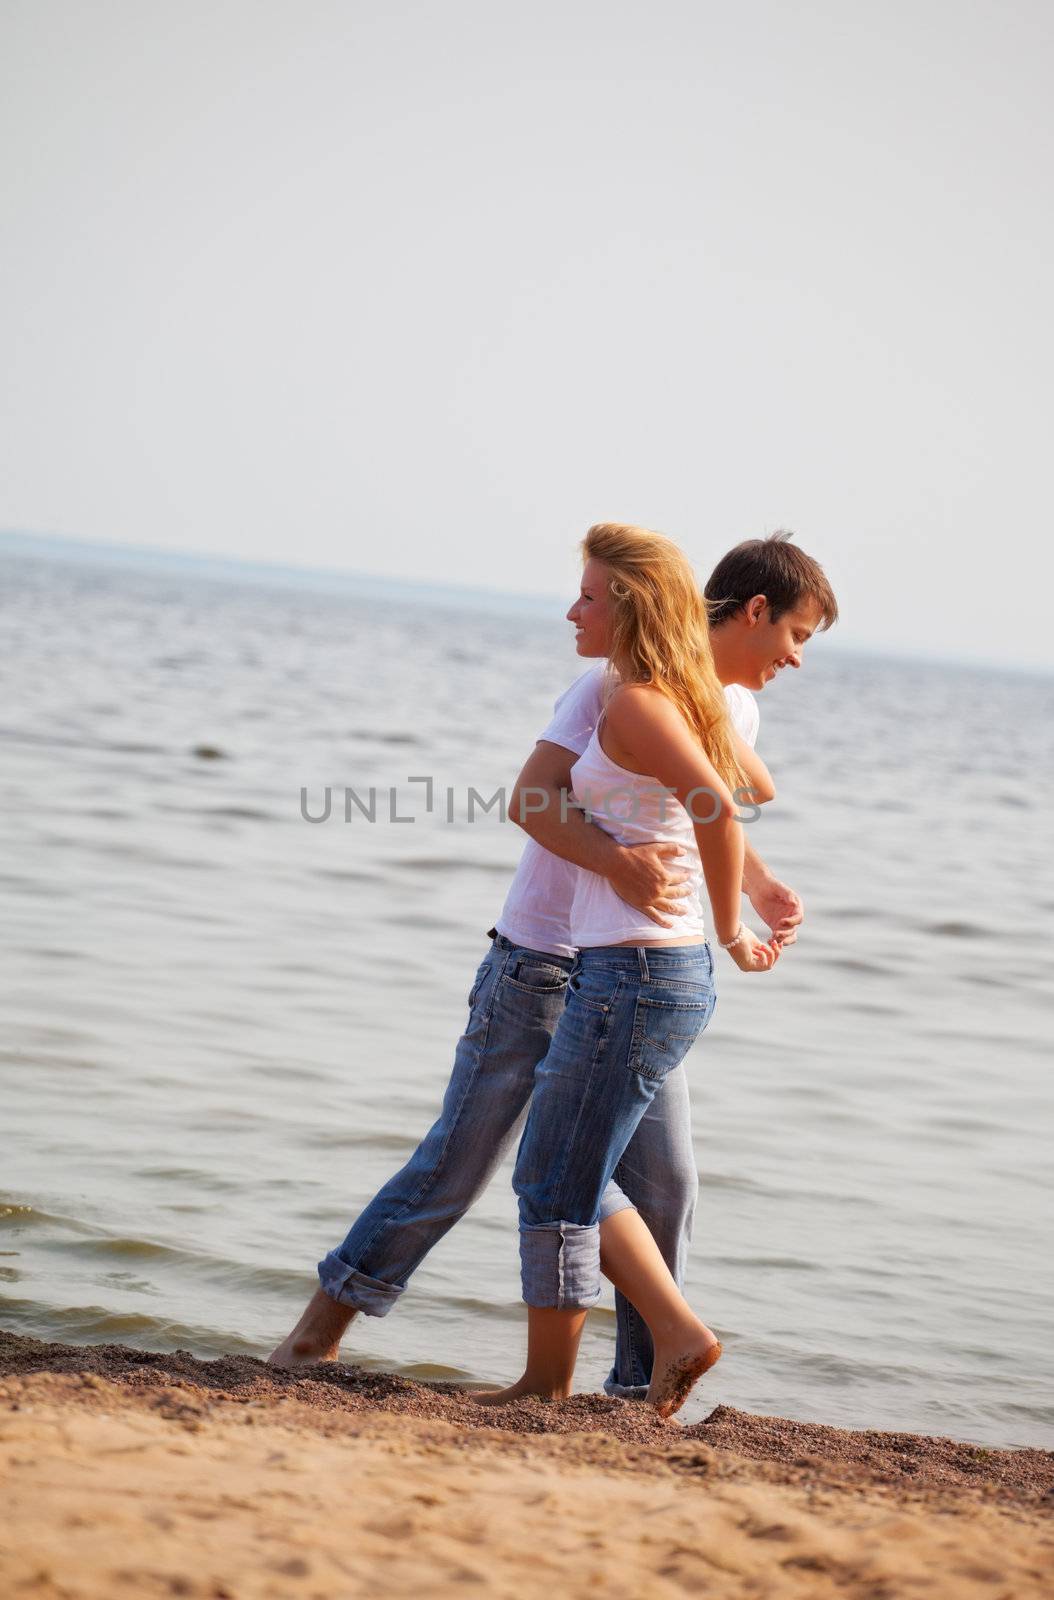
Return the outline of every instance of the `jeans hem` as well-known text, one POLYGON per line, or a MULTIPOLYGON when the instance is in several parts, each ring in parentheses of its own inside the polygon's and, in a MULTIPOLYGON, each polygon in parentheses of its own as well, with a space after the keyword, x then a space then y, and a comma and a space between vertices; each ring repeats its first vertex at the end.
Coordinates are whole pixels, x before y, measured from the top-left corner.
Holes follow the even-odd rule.
POLYGON ((548 1223, 520 1226, 521 1275, 523 1298, 530 1307, 563 1310, 589 1309, 599 1301, 601 1290, 599 1259, 599 1224, 578 1224, 566 1221, 556 1221, 548 1223))
POLYGON ((607 1190, 602 1198, 598 1219, 600 1223, 624 1210, 638 1210, 639 1208, 624 1193, 620 1193, 617 1199, 607 1200, 607 1190))
POLYGON ((387 1283, 370 1277, 357 1269, 348 1267, 340 1258, 331 1253, 316 1265, 320 1284, 325 1293, 338 1302, 370 1316, 383 1317, 391 1310, 405 1291, 405 1286, 387 1283))
POLYGON ((603 1392, 610 1397, 638 1401, 647 1399, 649 1384, 629 1385, 618 1383, 613 1377, 609 1376, 603 1383, 603 1392))

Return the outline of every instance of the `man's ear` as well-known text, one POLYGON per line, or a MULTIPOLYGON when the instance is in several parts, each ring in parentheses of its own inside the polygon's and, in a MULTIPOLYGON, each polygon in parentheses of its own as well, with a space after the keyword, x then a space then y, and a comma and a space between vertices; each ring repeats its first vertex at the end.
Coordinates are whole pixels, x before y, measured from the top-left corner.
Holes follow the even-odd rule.
POLYGON ((755 626, 762 620, 768 603, 764 595, 759 594, 752 597, 746 603, 744 609, 745 617, 749 626, 755 626))

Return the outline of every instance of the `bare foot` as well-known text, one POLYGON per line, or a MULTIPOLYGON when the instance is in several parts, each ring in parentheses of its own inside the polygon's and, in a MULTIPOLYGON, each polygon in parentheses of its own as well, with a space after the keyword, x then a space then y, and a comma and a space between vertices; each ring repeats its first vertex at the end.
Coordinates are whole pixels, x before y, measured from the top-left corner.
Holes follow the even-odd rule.
POLYGON ((695 1384, 716 1362, 722 1354, 722 1345, 709 1328, 700 1323, 696 1331, 688 1338, 674 1339, 656 1346, 653 1367, 653 1374, 647 1397, 648 1402, 654 1406, 661 1418, 669 1418, 682 1407, 695 1384))
POLYGON ((313 1340, 301 1338, 294 1338, 291 1333, 271 1354, 267 1359, 267 1364, 290 1368, 317 1364, 324 1361, 335 1362, 339 1360, 339 1341, 324 1346, 313 1340))
POLYGON ((473 1403, 484 1405, 501 1405, 510 1404, 522 1398, 533 1397, 548 1401, 570 1398, 571 1386, 554 1388, 531 1382, 524 1376, 514 1384, 504 1389, 475 1391, 466 1395, 473 1403))
POLYGON ((318 1288, 293 1330, 267 1358, 268 1364, 291 1368, 338 1361, 340 1341, 348 1325, 357 1313, 354 1309, 334 1300, 322 1290, 318 1288))

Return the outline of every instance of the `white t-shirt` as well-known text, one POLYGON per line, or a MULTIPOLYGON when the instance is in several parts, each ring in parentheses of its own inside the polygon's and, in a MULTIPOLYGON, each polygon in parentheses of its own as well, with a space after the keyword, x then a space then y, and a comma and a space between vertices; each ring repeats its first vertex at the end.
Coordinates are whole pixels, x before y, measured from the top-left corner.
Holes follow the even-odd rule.
POLYGON ((741 737, 754 749, 759 730, 760 716, 759 707, 754 696, 746 687, 739 684, 726 685, 724 691, 732 724, 741 737))
MULTIPOLYGON (((574 957, 577 948, 570 943, 570 915, 576 876, 581 869, 528 838, 495 929, 513 943, 547 953, 574 957)), ((556 701, 552 718, 537 740, 555 743, 581 757, 588 745, 600 716, 606 662, 602 662, 579 677, 556 701)), ((752 748, 756 742, 760 719, 757 703, 750 691, 737 684, 725 687, 731 723, 752 748)))

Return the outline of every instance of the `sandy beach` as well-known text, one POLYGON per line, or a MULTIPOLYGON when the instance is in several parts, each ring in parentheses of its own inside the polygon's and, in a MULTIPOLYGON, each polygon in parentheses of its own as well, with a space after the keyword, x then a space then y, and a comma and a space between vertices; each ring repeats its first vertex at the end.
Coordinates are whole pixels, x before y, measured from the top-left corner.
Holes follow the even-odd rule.
POLYGON ((0 1592, 39 1600, 144 1595, 223 1597, 489 1594, 497 1596, 853 1596, 868 1600, 905 1595, 1020 1597, 1049 1593, 1054 1561, 1054 1456, 1041 1450, 995 1451, 923 1436, 847 1432, 720 1408, 692 1428, 661 1424, 641 1406, 591 1395, 550 1406, 529 1402, 501 1412, 477 1406, 466 1396, 343 1365, 287 1374, 246 1356, 201 1362, 184 1351, 165 1356, 112 1345, 77 1347, 0 1334, 0 1464, 4 1512, 0 1534, 0 1592))

